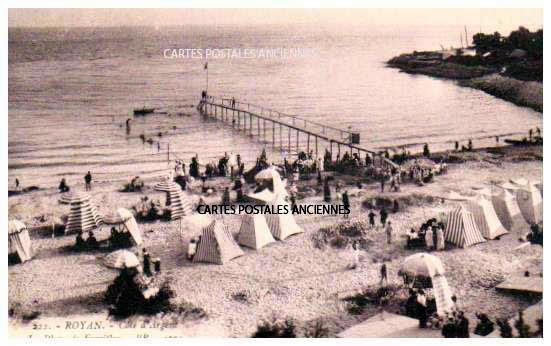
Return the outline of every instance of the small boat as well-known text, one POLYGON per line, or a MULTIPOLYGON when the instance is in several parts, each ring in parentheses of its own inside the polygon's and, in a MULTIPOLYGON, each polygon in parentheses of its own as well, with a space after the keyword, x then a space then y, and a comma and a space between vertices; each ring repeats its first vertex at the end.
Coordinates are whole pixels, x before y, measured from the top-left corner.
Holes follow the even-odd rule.
POLYGON ((153 113, 155 109, 153 108, 148 108, 144 107, 142 108, 134 109, 133 114, 136 115, 144 115, 148 114, 153 113))

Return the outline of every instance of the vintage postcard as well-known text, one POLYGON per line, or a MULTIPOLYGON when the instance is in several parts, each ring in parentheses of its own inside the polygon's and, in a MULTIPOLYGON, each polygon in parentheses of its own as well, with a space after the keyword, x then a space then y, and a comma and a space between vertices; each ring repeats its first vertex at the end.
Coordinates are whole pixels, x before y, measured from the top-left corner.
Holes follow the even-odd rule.
POLYGON ((521 1, 516 8, 351 8, 347 9, 209 8, 8 8, 7 115, 8 336, 12 338, 150 338, 173 337, 273 338, 394 338, 543 337, 543 8, 524 8, 521 1))

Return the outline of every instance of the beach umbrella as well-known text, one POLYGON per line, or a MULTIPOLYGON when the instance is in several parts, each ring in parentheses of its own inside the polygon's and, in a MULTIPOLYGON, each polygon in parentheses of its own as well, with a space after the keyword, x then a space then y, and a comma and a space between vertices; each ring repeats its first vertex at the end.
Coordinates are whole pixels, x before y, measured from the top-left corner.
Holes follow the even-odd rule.
POLYGON ((236 154, 231 154, 228 160, 228 166, 237 166, 237 158, 236 154))
POLYGON ((425 158, 419 158, 415 159, 411 159, 402 164, 401 167, 403 169, 409 169, 414 166, 418 166, 422 168, 433 168, 436 164, 435 162, 429 159, 425 158))
POLYGON ((138 226, 133 214, 129 210, 125 208, 118 208, 116 212, 107 216, 103 220, 105 224, 114 225, 119 225, 119 229, 124 232, 129 232, 136 245, 141 245, 143 242, 138 226))
POLYGON ((13 234, 18 233, 26 229, 26 225, 22 222, 18 220, 12 220, 8 222, 8 234, 13 234))
POLYGON ((410 256, 405 259, 401 267, 400 272, 401 274, 405 274, 414 277, 419 276, 432 278, 436 276, 445 274, 444 268, 439 258, 435 256, 425 253, 419 253, 410 256))
POLYGON ((75 196, 76 192, 70 191, 62 194, 61 195, 58 201, 62 204, 70 204, 72 199, 74 194, 75 196))
POLYGON ((118 250, 113 252, 105 257, 104 261, 104 265, 108 267, 117 269, 137 267, 141 264, 135 254, 127 250, 118 250))
POLYGON ((65 228, 65 233, 82 231, 83 232, 90 230, 100 225, 103 221, 101 217, 98 214, 95 207, 91 204, 89 195, 82 193, 75 193, 71 195, 70 202, 70 211, 65 228))

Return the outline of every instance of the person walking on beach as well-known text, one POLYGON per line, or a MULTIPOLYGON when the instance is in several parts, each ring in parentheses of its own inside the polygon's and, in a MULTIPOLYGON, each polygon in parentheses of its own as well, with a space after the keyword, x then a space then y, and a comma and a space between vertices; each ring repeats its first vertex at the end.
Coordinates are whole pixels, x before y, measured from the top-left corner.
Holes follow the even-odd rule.
POLYGON ((350 265, 350 269, 356 269, 359 265, 359 252, 360 248, 359 243, 357 240, 352 243, 353 257, 353 262, 351 266, 350 265))
POLYGON ((436 234, 436 250, 439 251, 444 250, 445 246, 445 241, 442 227, 439 226, 437 229, 436 234))
POLYGON ((381 190, 382 194, 384 192, 385 180, 386 177, 384 173, 381 177, 381 190))
POLYGON ((15 178, 16 190, 20 189, 19 188, 20 183, 18 178, 15 178))
POLYGON ((391 221, 388 221, 385 231, 387 236, 387 244, 391 244, 392 242, 392 236, 393 230, 392 226, 391 221))
POLYGON ((85 189, 86 191, 90 191, 91 189, 92 176, 90 171, 88 171, 84 178, 85 182, 85 189))
POLYGON ((145 247, 143 250, 143 269, 144 273, 146 276, 150 276, 152 275, 151 270, 151 260, 150 255, 145 247))
POLYGON ((235 110, 235 107, 236 101, 234 97, 232 97, 232 101, 231 102, 233 110, 234 108, 235 110))
POLYGON ((369 223, 369 227, 370 229, 375 228, 375 213, 371 210, 369 214, 368 213, 369 223))

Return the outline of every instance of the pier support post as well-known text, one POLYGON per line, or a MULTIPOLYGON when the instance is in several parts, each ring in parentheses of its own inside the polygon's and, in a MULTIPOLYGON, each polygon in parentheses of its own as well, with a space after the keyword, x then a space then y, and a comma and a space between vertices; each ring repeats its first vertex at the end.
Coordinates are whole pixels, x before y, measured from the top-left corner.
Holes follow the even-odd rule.
POLYGON ((315 152, 317 158, 318 156, 318 138, 319 137, 315 136, 315 152))
POLYGON ((290 156, 291 150, 291 129, 289 126, 288 131, 288 150, 290 156))
POLYGON ((275 146, 275 123, 271 123, 273 124, 272 129, 272 144, 274 148, 275 146))
POLYGON ((252 137, 253 133, 253 118, 252 113, 249 113, 250 121, 250 134, 252 137))
POLYGON ((299 132, 297 129, 296 134, 296 151, 298 155, 299 152, 299 132))
POLYGON ((310 133, 308 133, 307 138, 307 151, 309 154, 310 150, 310 133))

